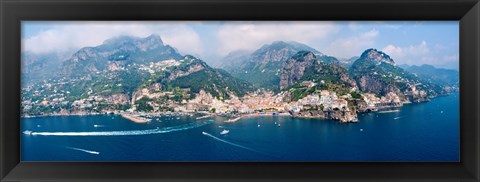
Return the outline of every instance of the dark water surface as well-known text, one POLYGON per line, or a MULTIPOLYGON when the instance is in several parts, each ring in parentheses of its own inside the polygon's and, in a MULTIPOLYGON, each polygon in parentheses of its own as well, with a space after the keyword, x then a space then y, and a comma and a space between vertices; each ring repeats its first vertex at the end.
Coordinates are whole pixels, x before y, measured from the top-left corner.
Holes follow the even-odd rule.
POLYGON ((435 98, 430 102, 404 105, 399 112, 381 113, 367 113, 359 115, 360 123, 341 123, 329 120, 291 118, 287 116, 271 116, 246 118, 234 123, 224 123, 222 118, 196 120, 194 116, 168 116, 154 117, 149 124, 137 124, 116 115, 70 116, 23 118, 21 122, 22 132, 26 130, 32 131, 34 135, 21 134, 22 160, 27 161, 313 161, 336 161, 340 162, 359 161, 432 161, 439 162, 459 160, 459 94, 435 98), (220 132, 225 129, 230 130, 228 134, 221 136, 220 132))

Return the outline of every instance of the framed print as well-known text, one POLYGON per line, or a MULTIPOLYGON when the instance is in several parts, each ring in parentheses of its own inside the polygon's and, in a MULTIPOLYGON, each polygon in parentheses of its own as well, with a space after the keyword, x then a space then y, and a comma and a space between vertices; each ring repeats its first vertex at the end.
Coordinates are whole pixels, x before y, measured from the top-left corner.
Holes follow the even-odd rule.
POLYGON ((62 181, 89 180, 271 180, 279 179, 332 180, 428 180, 475 181, 479 180, 478 151, 478 116, 479 6, 477 1, 412 1, 403 2, 253 1, 178 1, 94 1, 90 2, 68 1, 2 1, 1 122, 1 178, 6 181, 58 180, 62 181))

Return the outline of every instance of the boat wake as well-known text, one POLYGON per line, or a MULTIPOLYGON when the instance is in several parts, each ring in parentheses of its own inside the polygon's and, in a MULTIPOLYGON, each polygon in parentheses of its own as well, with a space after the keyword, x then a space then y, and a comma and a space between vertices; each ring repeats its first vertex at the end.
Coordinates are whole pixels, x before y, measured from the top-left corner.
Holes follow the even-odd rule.
POLYGON ((31 132, 33 131, 24 132, 24 134, 28 135, 51 136, 121 136, 142 135, 146 135, 159 134, 173 132, 186 130, 200 127, 212 123, 210 122, 204 122, 200 123, 193 123, 182 125, 170 127, 152 129, 142 130, 119 131, 109 131, 87 132, 31 132))
POLYGON ((402 118, 404 117, 401 116, 399 117, 392 118, 395 120, 402 118))
POLYGON ((210 137, 218 141, 234 146, 248 150, 254 152, 264 154, 254 149, 247 147, 237 144, 233 143, 217 137, 210 134, 206 132, 202 132, 202 134, 210 137))
POLYGON ((75 150, 84 152, 92 154, 99 155, 100 153, 100 152, 89 150, 77 148, 71 147, 66 147, 64 148, 75 150))
POLYGON ((400 112, 400 110, 398 109, 394 109, 396 110, 386 110, 378 111, 378 113, 391 113, 400 112))

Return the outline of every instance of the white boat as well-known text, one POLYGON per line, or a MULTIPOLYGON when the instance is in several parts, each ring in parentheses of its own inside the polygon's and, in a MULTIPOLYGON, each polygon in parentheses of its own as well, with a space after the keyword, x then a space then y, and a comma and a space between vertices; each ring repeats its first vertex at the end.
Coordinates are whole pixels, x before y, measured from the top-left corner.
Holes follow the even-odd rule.
POLYGON ((225 130, 225 129, 221 132, 219 133, 222 135, 224 135, 229 133, 229 130, 225 130))
POLYGON ((32 133, 32 131, 28 130, 24 131, 23 133, 27 135, 31 135, 32 133))

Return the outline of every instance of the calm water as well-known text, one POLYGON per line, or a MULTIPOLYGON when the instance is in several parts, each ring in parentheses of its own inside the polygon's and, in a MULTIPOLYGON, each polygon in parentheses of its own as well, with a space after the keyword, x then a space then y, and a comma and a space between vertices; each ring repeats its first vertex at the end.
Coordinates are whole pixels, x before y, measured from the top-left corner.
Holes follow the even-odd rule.
POLYGON ((387 113, 368 113, 359 115, 360 122, 344 124, 329 120, 301 119, 282 116, 254 117, 243 119, 235 123, 223 123, 223 118, 198 120, 188 116, 166 116, 155 118, 148 124, 137 124, 114 115, 45 117, 22 119, 22 131, 29 130, 39 135, 22 135, 22 161, 29 161, 340 161, 344 162, 359 161, 459 161, 459 94, 454 94, 449 96, 440 97, 426 103, 404 105, 399 112, 387 113), (219 135, 224 128, 231 131, 225 135, 219 135), (281 123, 281 128, 274 123, 281 123))

